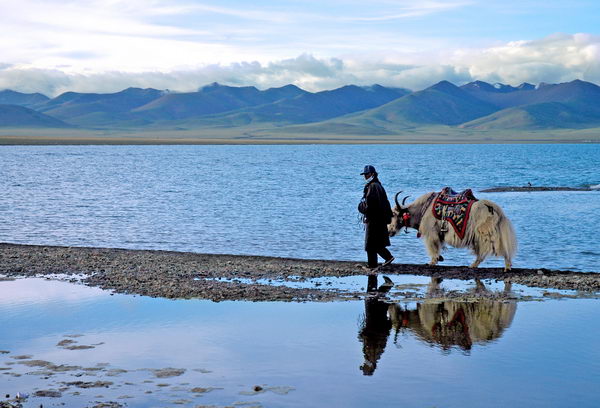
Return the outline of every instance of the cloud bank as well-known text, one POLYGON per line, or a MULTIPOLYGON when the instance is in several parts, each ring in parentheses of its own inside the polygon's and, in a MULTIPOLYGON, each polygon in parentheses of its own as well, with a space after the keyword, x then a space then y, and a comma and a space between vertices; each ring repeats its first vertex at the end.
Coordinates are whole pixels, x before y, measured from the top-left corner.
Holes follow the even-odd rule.
POLYGON ((324 58, 309 54, 302 54, 293 58, 264 61, 243 61, 224 64, 208 64, 178 69, 150 71, 113 71, 75 72, 67 68, 44 69, 22 64, 0 63, 0 89, 10 89, 22 92, 40 92, 49 96, 55 96, 66 91, 109 93, 119 91, 128 87, 167 89, 184 92, 196 90, 206 84, 214 82, 236 86, 252 85, 261 89, 293 84, 310 91, 333 89, 347 84, 368 85, 376 83, 386 86, 402 87, 414 90, 420 90, 441 80, 448 80, 459 85, 475 80, 479 80, 517 85, 523 82, 537 83, 541 82, 556 83, 580 79, 600 84, 600 36, 588 34, 562 34, 558 33, 537 40, 507 42, 484 48, 461 48, 444 50, 429 55, 425 64, 421 55, 394 51, 324 58))

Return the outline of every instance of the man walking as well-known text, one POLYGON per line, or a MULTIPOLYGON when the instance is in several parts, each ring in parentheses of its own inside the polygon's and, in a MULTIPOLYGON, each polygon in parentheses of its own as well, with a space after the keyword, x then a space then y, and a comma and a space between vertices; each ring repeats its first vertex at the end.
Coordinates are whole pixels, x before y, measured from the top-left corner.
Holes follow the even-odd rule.
POLYGON ((366 184, 363 191, 363 197, 358 206, 358 210, 363 216, 363 221, 366 227, 365 238, 365 249, 367 253, 368 263, 368 267, 372 270, 376 269, 378 265, 378 254, 385 260, 382 266, 386 266, 392 263, 394 258, 390 252, 386 247, 390 245, 389 236, 387 226, 391 221, 392 215, 392 211, 385 191, 378 178, 378 174, 372 165, 366 165, 362 173, 366 181, 366 184))

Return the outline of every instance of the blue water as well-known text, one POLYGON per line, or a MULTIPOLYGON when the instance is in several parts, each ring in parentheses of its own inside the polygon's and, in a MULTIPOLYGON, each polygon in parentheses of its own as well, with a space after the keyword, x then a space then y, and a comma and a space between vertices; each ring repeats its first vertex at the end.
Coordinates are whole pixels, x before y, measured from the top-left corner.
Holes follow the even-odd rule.
MULTIPOLYGON (((0 241, 15 243, 160 249, 212 253, 248 254, 306 258, 364 260, 363 231, 358 221, 356 207, 362 193, 363 179, 359 174, 365 164, 374 164, 391 201, 395 191, 401 190, 412 197, 450 185, 455 189, 472 188, 478 197, 490 199, 501 205, 514 224, 520 247, 513 266, 555 268, 599 272, 600 247, 597 238, 600 227, 600 192, 480 193, 481 189, 498 186, 525 185, 530 182, 535 186, 600 186, 600 145, 351 145, 261 146, 20 146, 0 148, 0 241)), ((413 233, 392 238, 391 250, 401 263, 423 263, 428 261, 424 248, 413 233)), ((472 256, 465 250, 451 249, 444 253, 447 265, 471 264, 472 256)), ((482 266, 502 266, 502 260, 486 260, 482 266)))
MULTIPOLYGON (((92 406, 91 401, 118 401, 130 407, 179 406, 174 401, 188 400, 183 406, 237 406, 241 401, 264 407, 545 407, 597 407, 596 389, 600 379, 600 354, 596 343, 600 328, 597 299, 510 303, 493 302, 494 308, 478 308, 468 315, 466 336, 427 336, 428 314, 416 312, 427 307, 427 303, 391 305, 409 312, 405 327, 386 325, 389 307, 373 308, 363 301, 330 303, 214 302, 195 300, 172 300, 109 294, 99 289, 37 279, 27 279, 0 283, 0 324, 3 330, 0 358, 0 400, 7 394, 62 388, 67 381, 112 381, 112 387, 83 389, 71 385, 62 391, 62 398, 29 398, 26 408, 64 404, 70 407, 92 406), (58 365, 76 365, 80 368, 48 375, 18 362, 40 359, 58 365), (169 367, 185 370, 180 376, 156 379, 151 370, 169 367), (57 345, 67 338, 79 345, 96 345, 87 350, 67 350, 57 345), (214 391, 199 396, 189 391, 194 387, 216 387, 214 391), (376 366, 366 375, 362 367, 369 358, 376 366), (257 384, 268 390, 255 395, 247 395, 257 384), (89 368, 103 367, 102 371, 85 371, 89 368), (112 376, 109 370, 123 370, 112 376), (22 361, 13 357, 29 355, 22 361), (365 342, 373 352, 365 352, 365 342)), ((452 310, 447 302, 428 310, 439 311, 452 310)), ((457 303, 466 310, 478 306, 457 303)))

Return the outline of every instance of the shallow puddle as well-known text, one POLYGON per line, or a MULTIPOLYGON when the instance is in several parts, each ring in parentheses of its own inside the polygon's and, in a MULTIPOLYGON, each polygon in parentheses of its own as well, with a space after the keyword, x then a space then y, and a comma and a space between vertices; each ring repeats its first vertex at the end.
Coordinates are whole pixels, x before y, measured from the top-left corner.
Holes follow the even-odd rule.
MULTIPOLYGON (((445 279, 414 275, 393 275, 389 277, 373 275, 369 277, 364 276, 327 277, 309 278, 291 276, 287 278, 269 279, 231 278, 209 278, 204 280, 240 284, 245 285, 256 284, 299 289, 312 289, 332 291, 339 293, 341 299, 363 298, 367 292, 378 294, 384 293, 387 300, 391 302, 401 302, 423 300, 433 298, 457 298, 472 300, 483 297, 507 300, 539 300, 550 297, 557 298, 582 297, 599 297, 594 293, 580 293, 576 291, 529 287, 493 279, 473 280, 445 279)), ((203 280, 198 277, 194 280, 203 280)))
MULTIPOLYGON (((482 291, 481 285, 448 280, 439 283, 423 277, 393 277, 394 285, 385 298, 370 295, 363 300, 324 303, 242 302, 214 302, 199 300, 171 300, 115 294, 71 283, 36 279, 0 281, 0 401, 16 397, 17 392, 29 394, 23 407, 55 406, 90 407, 112 402, 114 406, 143 407, 185 406, 333 407, 404 406, 410 407, 519 406, 536 407, 597 406, 595 389, 600 379, 600 355, 597 348, 600 323, 597 318, 599 299, 552 299, 541 302, 516 302, 487 299, 466 302, 424 299, 434 291, 482 291), (411 291, 419 295, 405 301, 402 294, 411 291)), ((349 291, 364 291, 368 282, 364 276, 362 280, 341 278, 349 291)), ((547 298, 542 291, 511 286, 510 291, 524 290, 533 299, 547 298)), ((505 291, 501 282, 482 282, 485 290, 505 291)), ((300 284, 335 286, 341 282, 324 279, 300 284)))

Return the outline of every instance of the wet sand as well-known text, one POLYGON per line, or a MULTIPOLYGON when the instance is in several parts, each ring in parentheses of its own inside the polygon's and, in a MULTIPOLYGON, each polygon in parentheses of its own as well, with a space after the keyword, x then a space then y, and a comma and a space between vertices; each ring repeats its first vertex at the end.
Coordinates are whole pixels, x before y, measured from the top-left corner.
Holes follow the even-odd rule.
MULTIPOLYGON (((268 285, 269 280, 283 280, 296 281, 320 277, 366 276, 367 272, 360 263, 354 261, 310 260, 252 256, 201 254, 168 251, 21 245, 0 243, 0 275, 7 277, 48 277, 59 274, 65 279, 122 293, 171 298, 198 298, 216 301, 229 300, 274 301, 325 301, 348 299, 349 295, 336 289, 306 288, 268 285), (258 284, 255 280, 264 280, 268 284, 258 284)), ((472 269, 465 266, 434 266, 410 264, 394 264, 377 272, 392 277, 396 275, 417 275, 459 280, 487 279, 514 283, 532 287, 580 291, 582 296, 600 291, 600 273, 593 271, 586 273, 556 270, 515 268, 508 273, 499 268, 485 268, 472 269)))

